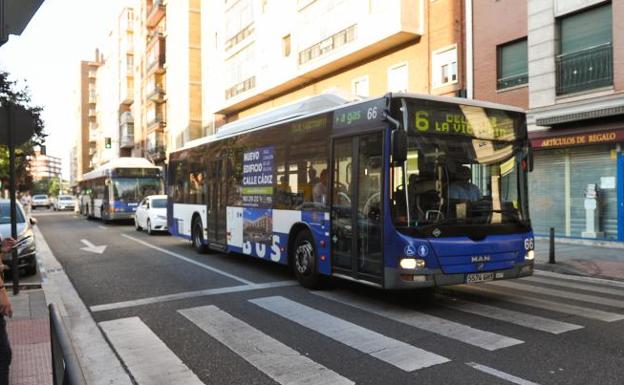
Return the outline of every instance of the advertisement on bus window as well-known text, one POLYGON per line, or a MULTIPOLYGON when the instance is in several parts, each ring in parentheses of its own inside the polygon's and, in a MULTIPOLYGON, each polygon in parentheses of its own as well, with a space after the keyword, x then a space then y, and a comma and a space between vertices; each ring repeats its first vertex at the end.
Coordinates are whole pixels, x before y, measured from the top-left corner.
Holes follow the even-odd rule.
POLYGON ((272 207, 274 167, 274 147, 270 146, 243 152, 242 195, 243 206, 248 207, 272 207))

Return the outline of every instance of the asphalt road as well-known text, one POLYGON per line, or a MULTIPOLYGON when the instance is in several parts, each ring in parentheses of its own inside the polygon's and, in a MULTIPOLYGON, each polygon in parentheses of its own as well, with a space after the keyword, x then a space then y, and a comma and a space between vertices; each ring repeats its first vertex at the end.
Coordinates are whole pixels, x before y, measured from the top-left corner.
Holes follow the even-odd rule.
POLYGON ((386 292, 335 280, 323 291, 312 292, 295 284, 289 270, 281 266, 239 255, 196 254, 187 241, 166 235, 151 236, 135 231, 131 224, 105 224, 86 220, 71 213, 48 213, 38 216, 40 230, 94 318, 137 383, 232 384, 349 384, 621 384, 624 377, 624 287, 538 274, 530 279, 440 290, 432 297, 410 292, 386 292), (95 246, 107 246, 101 254, 84 250, 85 240, 95 246))

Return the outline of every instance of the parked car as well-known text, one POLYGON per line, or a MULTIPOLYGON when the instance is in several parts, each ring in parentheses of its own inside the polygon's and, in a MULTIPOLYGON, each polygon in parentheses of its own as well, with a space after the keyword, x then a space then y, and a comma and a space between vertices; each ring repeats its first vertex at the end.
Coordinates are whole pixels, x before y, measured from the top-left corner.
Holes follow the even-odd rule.
POLYGON ((151 235, 156 231, 168 231, 167 226, 167 195, 152 195, 146 197, 140 202, 134 215, 134 223, 137 231, 144 229, 151 235))
POLYGON ((35 194, 37 195, 33 195, 31 203, 32 209, 34 209, 38 207, 45 207, 49 209, 51 207, 51 203, 49 198, 47 195, 43 194, 35 194))
POLYGON ((73 196, 69 195, 59 195, 55 201, 53 207, 54 210, 71 210, 73 211, 75 207, 75 199, 73 196))
MULTIPOLYGON (((34 235, 32 228, 36 223, 35 218, 27 218, 21 204, 17 201, 17 245, 18 267, 24 269, 27 275, 33 275, 37 273, 36 245, 34 235)), ((0 234, 3 238, 11 236, 11 226, 10 203, 9 199, 0 199, 0 234)), ((11 253, 2 254, 3 265, 11 266, 11 253)))

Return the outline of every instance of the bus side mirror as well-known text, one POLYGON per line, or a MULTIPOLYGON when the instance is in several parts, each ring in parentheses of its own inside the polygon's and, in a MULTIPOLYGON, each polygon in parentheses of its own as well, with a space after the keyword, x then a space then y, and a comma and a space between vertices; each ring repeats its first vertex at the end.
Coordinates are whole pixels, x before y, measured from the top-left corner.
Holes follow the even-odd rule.
POLYGON ((407 158, 407 134, 402 128, 398 128, 393 130, 391 136, 392 160, 394 164, 399 164, 404 162, 407 158))
POLYGON ((534 157, 533 150, 532 146, 529 145, 527 155, 527 163, 528 171, 531 172, 532 172, 534 167, 534 157))

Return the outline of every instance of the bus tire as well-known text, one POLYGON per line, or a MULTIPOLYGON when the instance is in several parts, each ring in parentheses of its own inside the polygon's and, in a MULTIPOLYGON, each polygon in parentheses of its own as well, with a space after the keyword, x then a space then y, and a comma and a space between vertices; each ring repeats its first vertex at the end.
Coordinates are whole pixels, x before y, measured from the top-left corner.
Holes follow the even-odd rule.
POLYGON ((318 289, 321 285, 321 278, 316 267, 316 251, 314 245, 314 241, 312 236, 308 230, 302 230, 296 236, 293 248, 292 267, 295 275, 300 284, 304 287, 310 289, 318 289))
POLYGON ((196 251, 201 254, 205 253, 207 249, 204 243, 203 230, 203 225, 201 220, 198 216, 192 223, 192 229, 191 233, 192 241, 193 246, 196 251))

